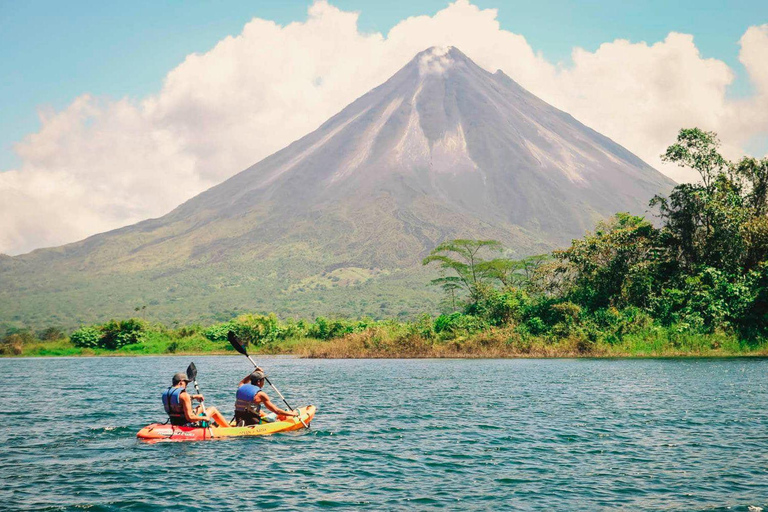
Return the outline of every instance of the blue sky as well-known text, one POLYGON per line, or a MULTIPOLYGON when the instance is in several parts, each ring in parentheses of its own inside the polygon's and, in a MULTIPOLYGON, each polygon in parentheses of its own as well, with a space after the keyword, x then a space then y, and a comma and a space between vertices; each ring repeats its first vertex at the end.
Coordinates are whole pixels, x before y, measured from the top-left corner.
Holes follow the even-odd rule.
MULTIPOLYGON (((38 129, 37 107, 63 108, 84 92, 118 98, 125 96, 137 98, 159 90, 165 74, 192 52, 204 52, 225 36, 239 33, 245 23, 255 16, 283 23, 306 20, 309 1, 281 1, 233 0, 205 1, 133 0, 129 2, 90 1, 0 0, 0 66, 3 71, 0 89, 0 170, 6 170, 19 163, 12 150, 12 144, 38 129)), ((553 62, 568 62, 572 48, 578 46, 593 51, 602 43, 619 38, 651 42, 662 40, 670 30, 693 34, 701 55, 726 61, 738 78, 729 91, 732 96, 748 95, 751 90, 743 68, 738 62, 739 38, 749 26, 768 22, 768 2, 763 0, 721 1, 708 0, 642 1, 596 0, 578 3, 563 0, 515 1, 474 1, 480 8, 496 8, 502 28, 525 36, 532 47, 553 62)), ((359 1, 337 0, 330 3, 342 9, 360 11, 360 30, 385 33, 407 16, 432 15, 447 5, 447 1, 359 1)))

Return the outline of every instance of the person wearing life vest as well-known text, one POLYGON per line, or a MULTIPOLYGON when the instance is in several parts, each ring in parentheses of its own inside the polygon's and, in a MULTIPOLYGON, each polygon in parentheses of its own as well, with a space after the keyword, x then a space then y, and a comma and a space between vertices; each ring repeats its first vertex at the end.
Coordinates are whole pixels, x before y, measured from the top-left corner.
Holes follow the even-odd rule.
POLYGON ((262 389, 265 382, 266 376, 260 368, 258 368, 239 382, 236 396, 235 409, 235 423, 239 426, 257 425, 261 422, 262 405, 267 409, 279 415, 292 417, 299 416, 298 412, 283 410, 273 404, 268 396, 262 389))
POLYGON ((228 426, 226 420, 215 407, 209 407, 205 413, 203 413, 202 403, 193 409, 192 400, 203 402, 204 398, 202 395, 190 395, 186 390, 187 383, 190 381, 185 373, 176 373, 172 379, 172 386, 162 393, 162 400, 164 408, 169 417, 171 424, 177 426, 200 426, 199 422, 209 422, 214 421, 221 426, 228 426))

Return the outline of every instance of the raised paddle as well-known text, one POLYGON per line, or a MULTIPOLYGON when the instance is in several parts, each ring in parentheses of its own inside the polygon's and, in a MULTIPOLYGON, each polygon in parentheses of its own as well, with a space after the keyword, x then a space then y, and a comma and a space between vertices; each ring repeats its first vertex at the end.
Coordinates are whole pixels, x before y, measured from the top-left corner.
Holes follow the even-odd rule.
MULTIPOLYGON (((234 332, 230 330, 228 333, 228 340, 234 349, 241 354, 246 356, 256 368, 259 368, 257 364, 251 357, 243 345, 238 341, 234 332)), ((295 410, 287 401, 279 390, 271 383, 269 379, 265 376, 266 381, 280 397, 286 405, 291 411, 295 410)), ((309 427, 301 417, 300 411, 297 417, 302 424, 307 428, 309 427)))
MULTIPOLYGON (((187 376, 193 383, 197 394, 200 395, 200 390, 196 378, 197 374, 197 370, 194 362, 191 362, 186 371, 187 376)), ((201 401, 202 411, 205 415, 205 406, 203 401, 201 401)))

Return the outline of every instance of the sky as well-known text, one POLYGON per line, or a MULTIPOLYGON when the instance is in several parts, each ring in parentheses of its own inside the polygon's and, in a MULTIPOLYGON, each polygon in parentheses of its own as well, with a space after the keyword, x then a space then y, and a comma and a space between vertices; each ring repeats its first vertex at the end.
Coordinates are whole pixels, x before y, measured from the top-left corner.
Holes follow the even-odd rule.
POLYGON ((304 135, 360 95, 387 79, 416 53, 431 45, 453 44, 489 71, 501 69, 529 90, 630 149, 673 179, 687 182, 694 176, 662 164, 657 157, 682 125, 697 125, 719 132, 727 156, 766 155, 768 147, 768 85, 768 2, 755 0, 727 2, 706 0, 586 1, 402 1, 259 1, 255 0, 110 2, 82 0, 76 2, 0 0, 0 252, 15 254, 68 242, 168 212, 180 203, 304 135))

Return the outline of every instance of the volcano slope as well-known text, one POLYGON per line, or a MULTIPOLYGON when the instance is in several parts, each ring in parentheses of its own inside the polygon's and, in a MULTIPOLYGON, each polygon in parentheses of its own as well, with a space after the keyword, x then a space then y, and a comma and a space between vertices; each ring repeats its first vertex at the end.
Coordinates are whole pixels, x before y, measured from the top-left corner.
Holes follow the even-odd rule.
POLYGON ((520 258, 566 244, 618 210, 643 214, 652 195, 669 191, 673 183, 624 148, 532 95, 503 73, 484 71, 456 48, 431 48, 419 54, 386 82, 355 101, 310 134, 220 184, 196 196, 163 217, 94 236, 80 242, 0 260, 0 321, 36 325, 72 325, 131 315, 138 306, 149 319, 204 321, 226 319, 241 311, 273 311, 283 315, 341 314, 345 315, 400 316, 434 309, 437 292, 426 287, 429 277, 419 262, 437 243, 454 238, 498 239, 520 258))

